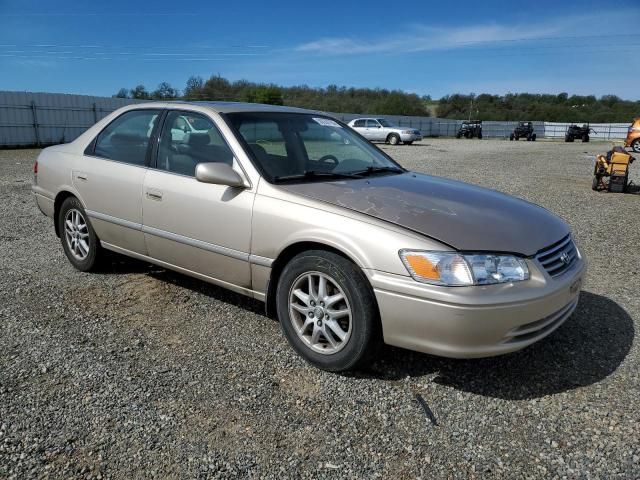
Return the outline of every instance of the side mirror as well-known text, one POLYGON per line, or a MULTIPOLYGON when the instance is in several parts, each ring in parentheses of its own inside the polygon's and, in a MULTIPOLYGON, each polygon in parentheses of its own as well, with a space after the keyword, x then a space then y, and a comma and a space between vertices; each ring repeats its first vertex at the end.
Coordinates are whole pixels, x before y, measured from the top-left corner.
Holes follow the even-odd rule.
POLYGON ((231 166, 225 163, 211 162, 197 164, 195 174, 196 179, 202 183, 206 183, 230 186, 231 187, 245 187, 245 183, 241 176, 237 172, 233 170, 231 166))

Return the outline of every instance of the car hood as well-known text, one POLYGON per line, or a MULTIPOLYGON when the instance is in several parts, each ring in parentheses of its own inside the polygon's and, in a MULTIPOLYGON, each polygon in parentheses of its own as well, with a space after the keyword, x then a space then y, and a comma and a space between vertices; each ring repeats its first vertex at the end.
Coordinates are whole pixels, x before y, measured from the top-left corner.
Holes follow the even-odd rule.
POLYGON ((558 217, 541 207, 520 199, 492 190, 457 181, 416 173, 409 172, 396 175, 385 175, 352 180, 279 185, 283 190, 345 208, 399 225, 447 244, 458 250, 507 252, 530 256, 561 239, 570 232, 568 225, 558 217))

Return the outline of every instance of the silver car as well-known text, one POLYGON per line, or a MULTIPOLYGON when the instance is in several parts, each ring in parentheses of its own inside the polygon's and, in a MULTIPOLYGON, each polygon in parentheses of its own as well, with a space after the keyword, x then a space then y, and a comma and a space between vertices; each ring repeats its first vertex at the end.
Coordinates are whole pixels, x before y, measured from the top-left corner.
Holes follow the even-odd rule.
POLYGON ((422 134, 418 129, 395 126, 383 118, 359 118, 350 121, 348 125, 370 141, 384 142, 395 146, 401 142, 406 145, 410 145, 415 141, 422 140, 422 134))
POLYGON ((449 357, 483 357, 515 351, 542 339, 561 325, 576 308, 586 262, 575 244, 568 226, 551 212, 527 202, 473 185, 408 171, 346 125, 322 113, 292 108, 232 103, 139 103, 115 111, 71 143, 44 149, 37 160, 33 190, 39 210, 54 219, 55 231, 71 264, 82 272, 98 269, 107 250, 144 260, 264 301, 268 313, 278 317, 284 334, 294 349, 311 364, 332 371, 355 369, 372 357, 381 343, 449 357), (172 132, 185 116, 199 126, 177 140, 172 132))

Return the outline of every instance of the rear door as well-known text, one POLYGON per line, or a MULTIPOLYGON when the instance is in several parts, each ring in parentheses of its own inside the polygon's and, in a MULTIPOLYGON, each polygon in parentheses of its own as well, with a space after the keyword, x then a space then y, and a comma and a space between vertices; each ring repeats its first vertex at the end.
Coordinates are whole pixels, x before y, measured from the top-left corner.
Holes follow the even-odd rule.
POLYGON ((138 109, 125 112, 108 124, 87 148, 82 158, 78 160, 72 173, 72 181, 78 192, 97 235, 103 242, 138 253, 145 254, 146 250, 142 229, 142 187, 149 159, 151 139, 157 127, 162 110, 158 109, 138 109))
POLYGON ((362 119, 357 119, 354 123, 352 127, 353 128, 359 133, 364 136, 366 136, 366 131, 365 124, 366 120, 362 119))
POLYGON ((212 119, 200 113, 175 110, 169 110, 164 121, 155 159, 145 178, 142 198, 143 226, 144 235, 150 257, 193 272, 204 275, 223 284, 230 284, 246 288, 251 287, 249 258, 251 235, 251 221, 254 193, 247 189, 199 182, 195 177, 195 166, 201 162, 222 162, 230 164, 243 176, 232 152, 212 119), (183 118, 195 128, 179 140, 174 140, 172 133, 183 118))

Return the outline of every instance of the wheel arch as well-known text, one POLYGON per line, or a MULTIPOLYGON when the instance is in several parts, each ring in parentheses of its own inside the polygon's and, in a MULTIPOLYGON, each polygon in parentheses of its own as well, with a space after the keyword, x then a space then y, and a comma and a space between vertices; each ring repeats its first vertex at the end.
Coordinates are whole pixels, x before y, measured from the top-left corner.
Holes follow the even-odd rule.
POLYGON ((59 213, 62 205, 65 200, 70 197, 74 197, 78 199, 82 203, 76 194, 69 190, 62 190, 58 192, 54 200, 54 225, 56 236, 60 237, 59 225, 58 218, 59 213))
POLYGON ((393 137, 397 137, 399 141, 400 139, 401 141, 401 135, 396 132, 390 132, 387 136, 385 140, 386 142, 390 142, 390 139, 393 137))
POLYGON ((348 253, 334 246, 324 243, 316 241, 297 241, 284 248, 278 255, 272 264, 265 297, 266 311, 267 315, 273 318, 277 317, 276 301, 275 300, 277 285, 281 274, 288 262, 294 257, 300 253, 311 250, 321 250, 333 253, 342 257, 351 262, 358 267, 362 268, 361 262, 348 253))

